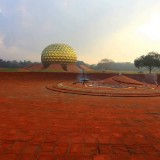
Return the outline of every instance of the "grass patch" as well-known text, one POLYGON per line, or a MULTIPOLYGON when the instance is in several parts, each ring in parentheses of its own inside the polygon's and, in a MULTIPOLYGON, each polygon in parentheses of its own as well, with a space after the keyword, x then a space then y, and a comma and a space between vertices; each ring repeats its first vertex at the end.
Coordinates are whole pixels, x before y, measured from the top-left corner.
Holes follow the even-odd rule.
POLYGON ((0 72, 18 72, 18 68, 0 68, 0 72))

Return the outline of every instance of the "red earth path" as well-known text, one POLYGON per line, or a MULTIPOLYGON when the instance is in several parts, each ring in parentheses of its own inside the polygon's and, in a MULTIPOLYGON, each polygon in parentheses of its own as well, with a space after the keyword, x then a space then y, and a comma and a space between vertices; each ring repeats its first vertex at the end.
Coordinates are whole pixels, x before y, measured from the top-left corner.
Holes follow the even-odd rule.
MULTIPOLYGON (((59 93, 45 89, 45 85, 63 82, 71 82, 76 80, 78 76, 77 74, 62 73, 0 73, 0 143, 0 160, 160 160, 160 97, 150 97, 144 98, 138 97, 125 98, 121 97, 117 98, 111 97, 101 97, 78 95, 59 93)), ((98 79, 104 79, 112 75, 100 74, 93 74, 89 76, 98 79)), ((139 78, 134 75, 131 77, 139 78)))

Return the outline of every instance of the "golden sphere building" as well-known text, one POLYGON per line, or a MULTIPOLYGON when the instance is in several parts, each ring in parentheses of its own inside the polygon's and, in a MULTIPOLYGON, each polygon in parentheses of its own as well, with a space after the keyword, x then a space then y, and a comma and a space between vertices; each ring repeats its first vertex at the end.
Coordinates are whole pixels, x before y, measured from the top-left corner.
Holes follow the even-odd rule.
POLYGON ((48 46, 42 51, 41 59, 42 63, 45 67, 46 67, 50 65, 51 64, 62 64, 60 65, 75 64, 77 62, 77 58, 76 53, 69 45, 63 44, 52 44, 48 46))

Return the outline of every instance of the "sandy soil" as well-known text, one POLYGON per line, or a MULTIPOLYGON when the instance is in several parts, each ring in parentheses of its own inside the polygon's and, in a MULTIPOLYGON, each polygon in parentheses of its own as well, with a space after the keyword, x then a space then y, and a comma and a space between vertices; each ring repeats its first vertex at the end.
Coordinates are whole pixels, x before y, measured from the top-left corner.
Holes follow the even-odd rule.
MULTIPOLYGON (((78 74, 60 73, 27 73, 0 73, 0 143, 0 160, 159 160, 160 154, 160 97, 134 98, 117 98, 101 97, 77 95, 53 92, 46 89, 45 86, 63 81, 68 82, 76 81, 78 74)), ((100 79, 110 77, 111 75, 94 74, 89 77, 100 79)))

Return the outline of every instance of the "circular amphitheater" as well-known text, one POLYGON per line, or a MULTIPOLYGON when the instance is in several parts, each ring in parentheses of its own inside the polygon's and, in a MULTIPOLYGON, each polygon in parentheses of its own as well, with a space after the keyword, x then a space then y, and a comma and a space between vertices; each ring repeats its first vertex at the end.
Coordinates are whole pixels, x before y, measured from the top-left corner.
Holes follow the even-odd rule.
POLYGON ((90 81, 84 82, 80 81, 74 82, 63 82, 46 86, 46 88, 52 91, 64 93, 75 94, 82 95, 99 96, 118 97, 153 97, 160 96, 160 89, 158 85, 156 84, 150 84, 144 83, 128 77, 126 76, 118 76, 118 75, 103 80, 97 81, 90 81))

